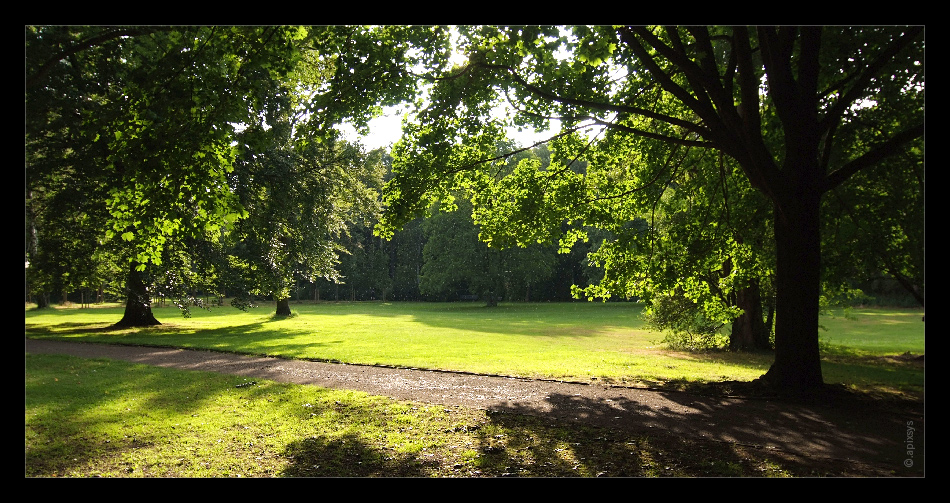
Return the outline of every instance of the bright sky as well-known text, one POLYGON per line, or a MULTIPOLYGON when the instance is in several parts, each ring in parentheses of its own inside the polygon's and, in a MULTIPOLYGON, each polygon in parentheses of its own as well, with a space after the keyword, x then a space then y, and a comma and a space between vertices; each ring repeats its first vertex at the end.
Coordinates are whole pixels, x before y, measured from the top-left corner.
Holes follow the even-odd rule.
MULTIPOLYGON (((393 108, 385 110, 384 115, 370 121, 370 134, 360 140, 368 152, 379 147, 390 146, 398 140, 401 134, 402 109, 393 108)), ((529 131, 518 132, 513 129, 509 131, 509 136, 523 146, 527 146, 541 140, 548 138, 555 133, 550 130, 539 134, 529 131)), ((343 131, 347 138, 352 140, 357 138, 355 129, 346 126, 343 131)))
MULTIPOLYGON (((404 113, 402 108, 390 108, 385 110, 383 116, 370 121, 370 134, 360 140, 368 151, 379 147, 390 146, 397 141, 401 135, 401 120, 404 113)), ((552 130, 538 134, 531 131, 525 131, 519 132, 513 128, 508 131, 508 135, 522 146, 528 146, 545 139, 549 138, 559 130, 559 124, 553 123, 552 130)), ((345 126, 344 131, 345 136, 351 140, 357 139, 355 129, 345 126)), ((467 60, 461 55, 454 53, 450 62, 457 64, 463 64, 467 60)), ((503 110, 498 113, 505 113, 503 110)))

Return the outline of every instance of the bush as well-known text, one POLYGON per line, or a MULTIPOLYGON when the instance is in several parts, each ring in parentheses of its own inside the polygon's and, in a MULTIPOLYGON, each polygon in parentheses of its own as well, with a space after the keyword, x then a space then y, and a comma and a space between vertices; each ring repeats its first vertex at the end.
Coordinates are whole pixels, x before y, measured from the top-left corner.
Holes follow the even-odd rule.
POLYGON ((717 350, 728 348, 729 338, 720 332, 723 323, 710 319, 706 316, 701 307, 691 300, 682 295, 655 297, 651 304, 643 313, 643 318, 648 328, 666 334, 661 342, 673 349, 694 351, 717 350))

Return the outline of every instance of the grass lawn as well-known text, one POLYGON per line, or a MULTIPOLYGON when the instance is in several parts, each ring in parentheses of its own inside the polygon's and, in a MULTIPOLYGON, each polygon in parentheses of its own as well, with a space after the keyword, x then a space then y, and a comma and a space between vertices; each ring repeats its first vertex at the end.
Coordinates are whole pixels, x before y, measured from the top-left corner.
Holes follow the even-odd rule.
POLYGON ((570 424, 528 416, 457 407, 434 406, 353 392, 264 381, 252 383, 239 376, 167 369, 104 359, 87 359, 58 355, 25 355, 25 477, 637 477, 724 477, 903 476, 897 469, 868 467, 834 460, 805 460, 767 449, 670 435, 662 430, 647 434, 570 424))
MULTIPOLYGON (((849 463, 806 461, 737 445, 653 434, 647 435, 571 425, 524 416, 406 402, 359 393, 263 381, 250 385, 242 377, 172 370, 108 360, 27 354, 25 360, 25 476, 30 477, 217 477, 318 476, 555 477, 584 476, 898 476, 849 463)), ((493 309, 476 303, 293 303, 294 317, 275 319, 271 303, 245 313, 230 307, 194 309, 192 318, 183 319, 176 308, 155 308, 161 327, 116 330, 109 327, 122 317, 122 306, 25 310, 26 337, 109 343, 161 345, 311 359, 581 380, 596 379, 634 385, 673 386, 706 381, 755 379, 767 370, 771 354, 687 353, 667 350, 659 342, 663 336, 643 329, 639 305, 623 303, 505 304, 493 309)), ((860 390, 923 396, 923 362, 902 355, 924 353, 924 324, 919 311, 875 308, 822 318, 823 371, 827 383, 843 383, 860 390)))
MULTIPOLYGON (((193 308, 191 318, 183 318, 173 306, 153 309, 162 326, 140 329, 113 330, 108 327, 122 317, 122 306, 109 307, 26 310, 25 328, 27 337, 56 338, 78 341, 184 347, 295 358, 576 380, 597 380, 634 385, 661 386, 682 383, 731 380, 748 381, 762 375, 772 362, 772 354, 739 354, 728 352, 691 353, 667 350, 660 342, 663 335, 645 329, 640 317, 642 306, 631 303, 511 303, 488 309, 479 303, 433 303, 336 302, 292 304, 294 316, 275 319, 273 304, 264 304, 245 313, 231 307, 193 308)), ((826 382, 847 384, 859 388, 919 393, 923 388, 923 369, 891 358, 905 353, 924 354, 924 324, 917 310, 872 308, 855 310, 847 318, 840 313, 822 318, 823 369, 826 382)))

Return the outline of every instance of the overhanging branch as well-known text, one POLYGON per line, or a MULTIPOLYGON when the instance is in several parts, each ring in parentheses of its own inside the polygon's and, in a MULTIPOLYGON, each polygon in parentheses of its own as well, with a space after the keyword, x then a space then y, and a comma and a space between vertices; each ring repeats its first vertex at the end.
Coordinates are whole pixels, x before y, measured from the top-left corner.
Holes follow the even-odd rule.
POLYGON ((35 72, 31 75, 27 76, 25 80, 25 87, 30 88, 38 86, 55 65, 64 59, 72 55, 91 48, 102 45, 112 40, 125 37, 132 37, 145 35, 160 31, 171 31, 172 27, 149 27, 147 28, 136 28, 122 29, 91 37, 76 44, 55 54, 35 72))
POLYGON ((821 188, 822 194, 839 186, 851 176, 861 170, 874 165, 883 159, 898 152, 899 147, 924 135, 924 124, 919 124, 899 133, 857 158, 851 161, 826 177, 821 188))
POLYGON ((450 79, 456 78, 473 67, 480 67, 495 70, 500 70, 508 74, 513 81, 535 96, 558 103, 608 112, 624 113, 641 116, 646 118, 663 122, 683 128, 689 131, 707 137, 711 134, 708 130, 693 122, 662 114, 643 108, 626 105, 613 104, 562 96, 546 91, 531 83, 517 73, 515 69, 506 65, 497 65, 486 63, 472 62, 461 72, 445 78, 450 79))

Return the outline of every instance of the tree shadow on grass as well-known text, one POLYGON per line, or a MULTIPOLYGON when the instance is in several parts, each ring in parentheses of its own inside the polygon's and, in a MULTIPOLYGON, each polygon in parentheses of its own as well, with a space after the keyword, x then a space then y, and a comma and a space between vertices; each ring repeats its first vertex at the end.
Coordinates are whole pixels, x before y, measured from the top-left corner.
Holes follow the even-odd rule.
MULTIPOLYGON (((171 323, 148 327, 117 327, 100 323, 66 322, 36 326, 27 323, 25 327, 25 336, 35 339, 70 339, 74 342, 85 342, 124 345, 136 345, 156 347, 171 347, 232 352, 253 355, 285 355, 292 358, 302 350, 321 345, 331 345, 334 341, 300 343, 291 343, 275 346, 270 338, 261 338, 260 333, 270 330, 269 324, 276 320, 270 318, 248 323, 212 328, 181 327, 171 323), (240 342, 243 337, 247 342, 240 342)), ((309 330, 280 327, 280 335, 284 337, 309 334, 309 330)))
POLYGON ((412 454, 388 452, 368 444, 357 435, 347 434, 339 438, 329 439, 318 437, 309 437, 289 443, 281 455, 291 461, 280 475, 290 477, 423 477, 430 476, 438 470, 438 463, 424 460, 412 454))
POLYGON ((761 467, 765 457, 744 453, 730 444, 711 442, 696 442, 688 438, 674 436, 655 431, 646 433, 613 428, 578 425, 565 427, 563 422, 516 413, 495 413, 490 414, 492 425, 506 433, 483 437, 482 460, 483 469, 502 476, 561 477, 738 477, 766 475, 761 467))
MULTIPOLYGON (((923 411, 854 397, 837 387, 830 387, 827 391, 814 397, 798 399, 743 399, 675 392, 654 393, 652 398, 641 399, 607 389, 597 397, 552 393, 546 400, 549 409, 543 416, 592 426, 614 432, 627 432, 658 445, 655 452, 638 447, 625 454, 614 446, 583 441, 576 443, 584 451, 576 456, 598 460, 605 451, 607 458, 633 455, 653 459, 660 453, 668 453, 666 464, 683 476, 724 475, 723 468, 730 475, 758 475, 761 465, 776 465, 798 476, 922 476, 924 472, 923 411), (917 426, 916 460, 912 468, 904 464, 907 458, 904 443, 908 420, 917 426)), ((518 415, 538 415, 537 409, 513 404, 493 410, 518 415)), ((636 462, 625 464, 628 474, 637 476, 636 462)))
POLYGON ((354 315, 384 319, 409 318, 411 322, 427 328, 442 329, 457 329, 472 332, 515 334, 555 339, 564 337, 573 338, 594 336, 603 330, 613 330, 617 327, 626 327, 633 331, 643 328, 639 316, 642 306, 629 303, 591 304, 584 302, 536 303, 504 302, 494 307, 486 307, 483 303, 460 302, 436 302, 324 301, 319 303, 299 306, 297 312, 303 317, 317 314, 354 315), (623 307, 627 307, 626 316, 618 316, 623 307))
MULTIPOLYGON (((142 466, 148 465, 148 460, 132 461, 130 453, 154 446, 153 432, 140 429, 138 424, 126 422, 126 414, 133 416, 144 411, 184 415, 199 410, 218 392, 204 380, 186 372, 162 374, 158 369, 103 359, 86 359, 63 355, 38 355, 26 354, 25 399, 27 410, 34 410, 26 417, 27 445, 25 453, 25 473, 27 477, 65 477, 75 470, 84 470, 81 476, 98 476, 105 472, 108 476, 143 475, 142 466), (115 400, 124 401, 131 391, 135 400, 118 409, 108 405, 115 400), (122 424, 123 436, 103 433, 115 424, 122 424)), ((177 476, 162 472, 157 476, 177 476)), ((219 376, 208 375, 222 382, 219 376)))
POLYGON ((47 324, 40 325, 27 322, 25 325, 25 331, 27 335, 36 336, 50 335, 50 336, 73 335, 81 335, 107 332, 125 332, 131 329, 127 327, 117 327, 113 324, 92 323, 80 322, 64 322, 51 325, 47 324))

